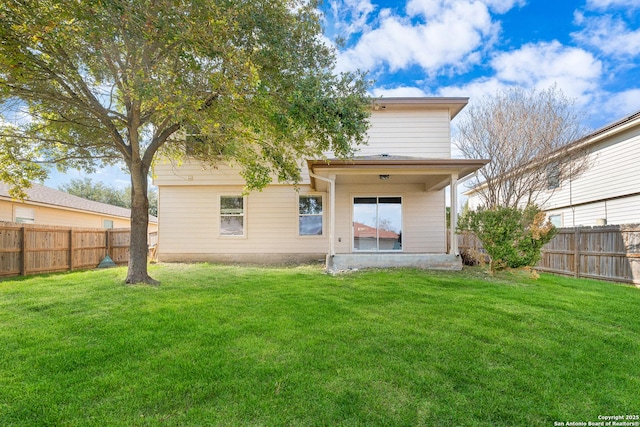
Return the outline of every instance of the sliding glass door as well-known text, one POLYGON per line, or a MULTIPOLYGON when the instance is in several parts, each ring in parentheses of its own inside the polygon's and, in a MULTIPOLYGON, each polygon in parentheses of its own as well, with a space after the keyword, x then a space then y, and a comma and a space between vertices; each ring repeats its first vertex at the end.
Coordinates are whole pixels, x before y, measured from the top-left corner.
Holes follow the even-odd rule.
POLYGON ((401 197, 354 197, 353 202, 353 251, 402 251, 402 204, 401 197))

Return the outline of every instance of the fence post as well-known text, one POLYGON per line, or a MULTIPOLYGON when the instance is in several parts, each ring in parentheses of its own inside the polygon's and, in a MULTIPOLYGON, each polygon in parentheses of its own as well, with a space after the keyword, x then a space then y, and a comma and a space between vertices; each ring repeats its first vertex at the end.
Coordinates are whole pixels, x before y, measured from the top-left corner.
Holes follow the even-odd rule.
POLYGON ((27 255, 26 257, 27 249, 27 233, 26 226, 22 225, 22 231, 21 254, 21 266, 20 275, 25 276, 27 271, 26 265, 26 261, 27 255))
POLYGON ((73 242, 74 232, 72 227, 69 231, 69 271, 73 271, 74 267, 74 249, 73 242))
POLYGON ((580 276, 580 231, 579 227, 574 227, 574 244, 575 248, 574 255, 574 277, 579 278, 580 276))
POLYGON ((111 231, 112 230, 108 229, 105 231, 106 247, 106 252, 105 256, 109 256, 113 259, 109 253, 111 236, 111 231))

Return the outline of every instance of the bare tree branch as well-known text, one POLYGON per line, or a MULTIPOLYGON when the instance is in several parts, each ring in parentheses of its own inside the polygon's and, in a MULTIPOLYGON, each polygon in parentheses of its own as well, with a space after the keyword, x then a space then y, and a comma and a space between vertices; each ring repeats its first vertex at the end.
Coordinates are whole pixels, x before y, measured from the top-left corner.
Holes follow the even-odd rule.
POLYGON ((486 97, 469 106, 458 124, 458 147, 467 158, 488 158, 492 161, 478 172, 478 178, 471 182, 483 205, 488 208, 502 206, 521 207, 533 202, 543 204, 553 193, 555 189, 551 182, 553 177, 563 180, 576 177, 588 167, 588 160, 584 153, 568 153, 568 145, 586 133, 572 101, 568 101, 555 86, 541 92, 513 89, 498 93, 493 97, 486 97))

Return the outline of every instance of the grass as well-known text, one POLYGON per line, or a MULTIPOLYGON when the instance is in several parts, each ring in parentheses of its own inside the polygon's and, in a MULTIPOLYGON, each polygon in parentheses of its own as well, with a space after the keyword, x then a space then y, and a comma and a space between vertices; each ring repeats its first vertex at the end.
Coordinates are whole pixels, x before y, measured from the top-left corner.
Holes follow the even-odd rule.
POLYGON ((555 422, 598 421, 598 416, 640 413, 640 290, 629 286, 544 275, 536 281, 514 273, 491 278, 476 268, 459 272, 427 272, 416 270, 364 271, 336 277, 325 275, 317 268, 252 268, 195 264, 152 266, 152 275, 163 283, 160 287, 124 286, 124 268, 0 280, 0 426, 150 426, 253 425, 257 426, 304 425, 408 425, 550 426, 555 422))

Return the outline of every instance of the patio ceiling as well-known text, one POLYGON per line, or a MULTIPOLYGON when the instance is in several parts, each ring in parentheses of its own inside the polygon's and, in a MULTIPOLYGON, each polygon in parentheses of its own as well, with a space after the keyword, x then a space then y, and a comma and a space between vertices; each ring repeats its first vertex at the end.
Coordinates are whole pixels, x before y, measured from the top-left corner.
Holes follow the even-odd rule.
MULTIPOLYGON (((443 189, 450 183, 452 174, 457 174, 458 180, 473 173, 490 161, 486 160, 454 159, 422 159, 405 157, 378 156, 374 157, 358 158, 346 160, 308 160, 309 171, 313 174, 324 177, 335 176, 336 185, 363 184, 423 184, 426 191, 434 191, 443 189), (381 180, 380 175, 384 176, 388 175, 388 179, 381 180)), ((327 182, 315 179, 311 175, 311 186, 318 191, 326 191, 327 182)))

